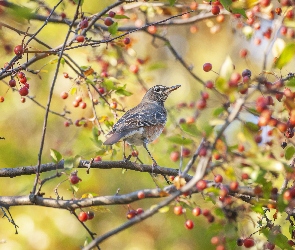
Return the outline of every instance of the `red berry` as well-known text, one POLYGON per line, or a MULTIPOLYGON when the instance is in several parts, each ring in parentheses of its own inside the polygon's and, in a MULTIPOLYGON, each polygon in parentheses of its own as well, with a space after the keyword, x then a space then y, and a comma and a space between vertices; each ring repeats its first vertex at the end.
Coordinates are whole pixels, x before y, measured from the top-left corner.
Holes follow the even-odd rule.
POLYGON ((123 41, 125 45, 126 45, 130 44, 130 40, 131 41, 129 37, 125 37, 123 41))
POLYGON ((222 183, 223 179, 223 177, 219 174, 215 176, 214 181, 217 183, 222 183))
POLYGON ((133 150, 131 154, 133 157, 138 157, 139 154, 137 150, 133 150))
POLYGON ((66 92, 62 92, 60 95, 62 99, 67 99, 68 95, 68 93, 66 92))
POLYGON ((21 72, 18 72, 17 75, 18 78, 20 79, 24 77, 25 77, 25 73, 21 72))
POLYGON ((248 50, 247 49, 244 49, 240 50, 240 56, 241 58, 245 58, 248 54, 248 50))
POLYGON ((82 210, 78 216, 78 219, 82 222, 83 222, 87 221, 88 217, 86 212, 83 211, 82 210))
POLYGON ((198 215, 202 214, 202 210, 198 207, 197 207, 192 210, 192 214, 195 216, 200 216, 198 215))
POLYGON ((5 100, 3 96, 0 96, 0 103, 4 102, 4 100, 5 100))
POLYGON ((73 107, 78 107, 79 106, 79 102, 77 102, 76 100, 72 102, 73 107))
POLYGON ((88 27, 88 21, 89 20, 85 19, 80 22, 79 27, 80 29, 84 29, 88 27))
POLYGON ((234 182, 231 182, 229 188, 231 189, 229 190, 236 191, 238 189, 239 185, 240 184, 236 181, 232 181, 234 182))
POLYGON ((183 148, 182 151, 182 155, 183 157, 187 157, 190 156, 191 152, 188 148, 183 148))
POLYGON ((220 243, 219 237, 215 236, 214 235, 211 239, 211 244, 216 245, 220 243))
POLYGON ((26 98, 22 97, 20 98, 22 99, 20 99, 22 103, 25 103, 26 102, 26 98))
POLYGON ((63 11, 60 15, 62 19, 65 19, 66 17, 66 15, 63 11))
POLYGON ((137 208, 136 211, 136 215, 138 215, 144 212, 145 211, 141 208, 137 208))
POLYGON ((21 45, 17 45, 16 47, 15 45, 14 52, 17 56, 18 56, 22 55, 24 51, 23 46, 21 45))
POLYGON ((71 174, 70 176, 70 180, 71 184, 75 185, 76 184, 81 180, 77 175, 76 172, 75 174, 71 174))
POLYGON ((143 191, 139 191, 137 195, 139 199, 141 199, 145 198, 145 193, 143 191))
POLYGON ((76 41, 80 43, 81 43, 85 41, 85 37, 83 35, 80 35, 76 36, 76 41))
POLYGON ((187 220, 185 223, 185 227, 189 230, 193 229, 194 225, 193 221, 191 220, 187 220))
POLYGON ((246 180, 249 179, 249 175, 246 173, 242 173, 241 178, 242 180, 246 180))
POLYGON ((213 5, 211 11, 213 15, 218 15, 220 12, 220 7, 217 5, 213 5))
POLYGON ((88 211, 87 214, 87 219, 89 220, 93 219, 95 215, 93 211, 88 211))
POLYGON ((245 247, 246 248, 250 248, 254 246, 255 244, 253 239, 249 238, 245 239, 244 239, 243 243, 245 247))
POLYGON ((87 106, 88 105, 84 102, 80 102, 79 106, 80 108, 85 109, 87 106))
POLYGON ((291 240, 288 240, 287 242, 290 246, 294 246, 295 244, 295 242, 291 240))
POLYGON ((29 95, 28 94, 29 92, 28 88, 24 86, 25 87, 22 87, 19 91, 20 95, 23 96, 29 95))
POLYGON ((27 78, 25 77, 21 78, 20 77, 19 81, 24 84, 27 82, 27 78))
POLYGON ((206 106, 207 105, 206 100, 202 99, 200 100, 198 100, 196 104, 196 108, 200 110, 203 110, 206 106))
POLYGON ((132 65, 130 65, 129 69, 132 73, 137 74, 139 70, 139 66, 136 64, 132 65))
POLYGON ((112 102, 110 105, 110 108, 115 109, 117 108, 117 103, 116 102, 112 102))
POLYGON ((110 18, 111 16, 111 18, 115 17, 116 13, 114 11, 110 11, 108 14, 110 18))
POLYGON ((170 158, 171 160, 175 162, 179 160, 180 156, 179 152, 177 151, 173 151, 172 153, 171 151, 170 158))
POLYGON ((205 87, 211 89, 214 87, 214 83, 211 81, 207 81, 205 87))
POLYGON ((201 180, 197 182, 196 186, 199 191, 203 191, 207 186, 207 182, 205 180, 201 180))
POLYGON ((190 7, 191 10, 197 10, 198 6, 198 3, 194 2, 191 2, 190 7))
POLYGON ((183 213, 183 209, 182 206, 175 206, 174 209, 174 214, 179 215, 181 215, 183 213))
POLYGON ((114 22, 112 18, 108 17, 104 20, 104 24, 107 26, 111 26, 114 22))
POLYGON ((13 79, 12 78, 9 82, 10 87, 15 87, 16 85, 16 81, 13 79))
POLYGON ((207 92, 203 92, 201 93, 202 99, 207 100, 209 97, 209 93, 207 92))
POLYGON ((244 145, 243 144, 239 144, 238 146, 238 150, 239 152, 243 152, 245 149, 244 145))
POLYGON ((206 72, 208 72, 212 70, 212 64, 210 63, 205 63, 203 66, 203 70, 206 72))
POLYGON ((64 78, 69 78, 69 77, 68 73, 64 72, 63 74, 64 78))
POLYGON ((126 214, 127 219, 131 219, 135 217, 136 215, 136 211, 134 210, 130 210, 127 214, 127 216, 126 214))
POLYGON ((101 156, 96 156, 94 159, 94 161, 102 161, 102 160, 101 156))
POLYGON ((209 209, 205 209, 203 210, 203 214, 205 217, 209 217, 207 216, 211 215, 211 213, 209 209))
POLYGON ((261 0, 260 3, 260 4, 262 7, 266 7, 270 5, 271 0, 261 0))
POLYGON ((101 88, 98 88, 98 90, 100 94, 104 94, 105 93, 105 89, 103 87, 99 87, 101 88))
POLYGON ((65 121, 64 124, 65 127, 68 127, 72 124, 68 121, 65 121))
POLYGON ((151 34, 155 34, 157 31, 157 27, 153 25, 151 27, 150 25, 147 29, 147 31, 151 34))
POLYGON ((82 124, 80 121, 82 121, 78 119, 78 120, 75 121, 75 126, 79 127, 83 125, 82 124))
POLYGON ((207 148, 204 147, 200 149, 199 154, 201 156, 206 156, 207 152, 207 148))

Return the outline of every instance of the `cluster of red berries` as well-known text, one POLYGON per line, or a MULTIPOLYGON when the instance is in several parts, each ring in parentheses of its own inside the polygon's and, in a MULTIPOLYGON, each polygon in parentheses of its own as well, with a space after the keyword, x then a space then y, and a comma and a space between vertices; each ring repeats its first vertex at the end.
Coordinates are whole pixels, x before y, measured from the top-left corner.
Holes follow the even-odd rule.
MULTIPOLYGON (((170 155, 170 159, 174 162, 178 161, 180 157, 180 155, 181 155, 179 151, 172 151, 170 155)), ((182 150, 182 156, 184 157, 188 157, 192 154, 191 153, 190 149, 184 147, 182 150)))
POLYGON ((127 213, 126 218, 129 220, 135 217, 136 216, 137 216, 143 213, 145 211, 141 208, 137 208, 136 210, 132 209, 129 208, 128 212, 127 213))
MULTIPOLYGON (((20 84, 22 84, 21 88, 19 90, 19 94, 22 96, 27 96, 29 92, 30 85, 27 83, 27 79, 25 73, 21 71, 20 71, 16 74, 18 79, 18 80, 20 84)), ((12 78, 12 79, 9 80, 9 86, 11 87, 15 87, 16 85, 16 80, 12 78)))
POLYGON ((81 211, 78 216, 78 219, 82 222, 86 222, 87 220, 91 220, 93 219, 95 215, 93 211, 89 211, 87 212, 81 211))

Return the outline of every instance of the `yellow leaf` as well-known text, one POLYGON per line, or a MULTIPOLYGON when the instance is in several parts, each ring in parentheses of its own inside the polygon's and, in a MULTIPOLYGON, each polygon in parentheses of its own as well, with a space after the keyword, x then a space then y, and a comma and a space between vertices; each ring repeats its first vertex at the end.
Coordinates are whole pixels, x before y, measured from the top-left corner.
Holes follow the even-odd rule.
POLYGON ((108 120, 108 116, 101 116, 99 119, 100 124, 101 123, 107 120, 108 120))

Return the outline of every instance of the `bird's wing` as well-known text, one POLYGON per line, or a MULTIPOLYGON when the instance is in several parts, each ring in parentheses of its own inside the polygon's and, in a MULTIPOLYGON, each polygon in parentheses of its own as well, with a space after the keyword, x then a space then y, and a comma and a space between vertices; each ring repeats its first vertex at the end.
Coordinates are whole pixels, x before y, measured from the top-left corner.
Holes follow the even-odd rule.
POLYGON ((159 105, 155 103, 150 103, 144 102, 146 103, 141 103, 137 106, 135 108, 131 109, 124 114, 113 127, 112 131, 109 132, 110 137, 103 143, 106 145, 110 145, 115 143, 122 138, 132 134, 132 131, 136 132, 138 130, 142 127, 151 126, 161 124, 165 124, 167 119, 166 116, 166 111, 164 107, 159 105))

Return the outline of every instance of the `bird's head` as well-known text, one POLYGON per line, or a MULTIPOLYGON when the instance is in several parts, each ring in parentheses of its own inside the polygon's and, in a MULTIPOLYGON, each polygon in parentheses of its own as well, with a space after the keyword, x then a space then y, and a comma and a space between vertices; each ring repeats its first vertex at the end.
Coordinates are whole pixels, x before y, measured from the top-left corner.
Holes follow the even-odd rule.
POLYGON ((165 102, 169 94, 173 91, 179 88, 182 85, 177 85, 170 87, 165 86, 161 85, 156 85, 154 86, 148 90, 143 99, 143 101, 150 101, 165 102))

